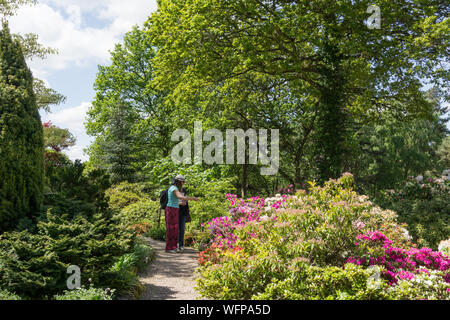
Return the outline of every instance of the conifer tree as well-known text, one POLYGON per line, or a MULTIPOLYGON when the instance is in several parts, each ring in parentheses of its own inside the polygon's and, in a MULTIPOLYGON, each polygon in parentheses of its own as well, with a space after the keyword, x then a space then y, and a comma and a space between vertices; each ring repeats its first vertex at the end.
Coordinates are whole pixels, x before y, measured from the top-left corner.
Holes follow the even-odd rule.
POLYGON ((3 27, 0 31, 0 232, 14 228, 20 219, 26 217, 31 218, 34 212, 39 210, 42 199, 44 173, 43 162, 43 154, 44 150, 42 125, 33 90, 33 75, 27 66, 19 43, 12 38, 7 23, 3 22, 3 27))
POLYGON ((135 144, 136 136, 131 130, 129 123, 132 123, 133 114, 128 109, 124 103, 119 102, 114 108, 110 118, 107 124, 108 135, 106 140, 99 144, 104 152, 103 161, 107 166, 107 170, 111 177, 111 183, 119 183, 123 181, 134 181, 136 169, 133 168, 133 164, 136 160, 134 144, 135 144))

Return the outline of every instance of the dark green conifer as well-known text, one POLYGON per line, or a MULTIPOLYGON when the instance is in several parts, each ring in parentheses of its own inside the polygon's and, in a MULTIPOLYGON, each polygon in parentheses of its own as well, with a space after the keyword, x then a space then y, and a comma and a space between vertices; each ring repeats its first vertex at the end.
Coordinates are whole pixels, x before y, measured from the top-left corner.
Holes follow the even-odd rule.
POLYGON ((0 233, 14 228, 20 219, 26 217, 31 218, 33 214, 39 210, 42 200, 44 170, 43 163, 43 154, 44 150, 42 125, 33 91, 33 79, 32 74, 26 63, 19 43, 12 39, 7 23, 3 21, 0 33, 0 233))

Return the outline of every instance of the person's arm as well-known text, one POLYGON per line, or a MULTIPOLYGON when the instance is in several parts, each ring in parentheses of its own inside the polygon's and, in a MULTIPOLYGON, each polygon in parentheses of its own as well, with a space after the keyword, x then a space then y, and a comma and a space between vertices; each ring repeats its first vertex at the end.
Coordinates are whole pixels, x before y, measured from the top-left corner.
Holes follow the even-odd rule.
POLYGON ((198 201, 198 198, 196 197, 189 197, 185 196, 180 192, 178 190, 174 190, 174 192, 177 198, 184 201, 190 201, 190 200, 194 201, 198 201))

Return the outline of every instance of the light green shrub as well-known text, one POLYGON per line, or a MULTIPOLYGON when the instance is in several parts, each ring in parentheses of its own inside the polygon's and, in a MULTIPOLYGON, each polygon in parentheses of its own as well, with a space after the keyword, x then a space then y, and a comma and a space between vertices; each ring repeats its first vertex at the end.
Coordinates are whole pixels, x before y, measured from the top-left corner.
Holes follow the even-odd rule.
POLYGON ((0 300, 22 300, 21 297, 17 295, 6 290, 0 289, 0 300))
POLYGON ((126 226, 126 227, 144 222, 148 222, 149 224, 153 225, 157 222, 157 218, 158 212, 160 205, 158 201, 154 201, 146 199, 142 199, 125 207, 120 210, 116 215, 120 220, 120 224, 126 226))
POLYGON ((111 300, 115 290, 106 289, 106 290, 99 288, 90 287, 89 289, 82 287, 82 288, 71 290, 65 290, 63 294, 60 295, 56 295, 52 298, 55 300, 111 300))

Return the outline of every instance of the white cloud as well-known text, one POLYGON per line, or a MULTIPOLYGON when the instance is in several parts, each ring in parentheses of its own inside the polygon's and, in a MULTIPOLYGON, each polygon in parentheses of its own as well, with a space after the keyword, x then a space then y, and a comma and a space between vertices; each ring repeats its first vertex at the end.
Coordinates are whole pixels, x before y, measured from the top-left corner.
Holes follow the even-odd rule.
POLYGON ((74 161, 78 159, 84 162, 89 160, 89 158, 84 152, 84 147, 80 145, 76 145, 63 152, 73 161, 74 161))
POLYGON ((10 23, 12 31, 22 34, 32 32, 38 34, 40 42, 44 45, 60 50, 58 55, 53 55, 42 61, 36 60, 30 63, 32 70, 37 74, 45 74, 55 70, 60 70, 75 66, 83 66, 89 63, 106 63, 109 57, 109 50, 113 49, 115 43, 120 42, 124 34, 135 24, 141 25, 156 8, 156 1, 140 0, 130 0, 126 1, 120 0, 97 0, 93 1, 75 0, 44 0, 35 6, 26 6, 20 9, 17 15, 11 18, 10 23), (84 14, 94 15, 96 20, 102 22, 101 27, 88 26, 90 22, 84 14))
MULTIPOLYGON (((113 49, 115 44, 122 41, 123 35, 135 25, 142 25, 149 15, 157 9, 156 0, 40 0, 37 6, 23 6, 15 16, 10 19, 11 32, 24 34, 32 32, 38 35, 40 43, 58 50, 59 54, 50 56, 44 60, 36 59, 28 63, 34 75, 48 83, 45 79, 61 70, 73 70, 81 66, 86 66, 91 70, 96 69, 96 64, 107 64, 110 56, 109 50, 113 49)), ((91 139, 85 132, 84 123, 90 103, 84 102, 77 106, 64 106, 63 110, 49 114, 41 114, 43 122, 50 121, 55 125, 62 128, 67 128, 77 139, 76 145, 65 152, 73 160, 78 159, 87 160, 87 156, 83 154, 83 149, 90 144, 91 139)), ((92 97, 86 96, 83 101, 88 101, 92 97)), ((69 99, 71 92, 65 92, 69 99)), ((68 78, 68 83, 72 80, 68 78)))
POLYGON ((84 132, 84 123, 86 118, 86 114, 91 104, 87 102, 83 102, 81 105, 71 108, 66 108, 63 110, 45 115, 45 118, 49 120, 55 125, 62 128, 67 128, 73 133, 79 133, 84 132))

